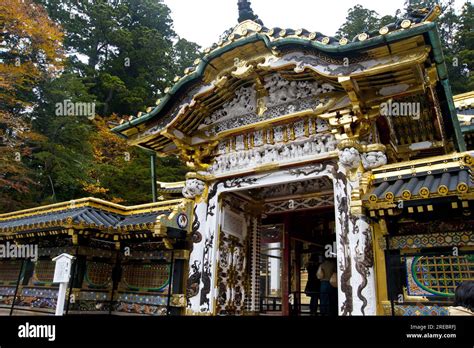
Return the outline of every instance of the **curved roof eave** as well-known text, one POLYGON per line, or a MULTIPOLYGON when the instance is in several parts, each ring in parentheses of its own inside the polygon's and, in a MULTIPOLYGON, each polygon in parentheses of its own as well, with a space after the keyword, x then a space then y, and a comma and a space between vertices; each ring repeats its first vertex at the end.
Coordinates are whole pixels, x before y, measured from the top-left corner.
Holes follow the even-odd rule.
MULTIPOLYGON (((384 35, 380 35, 363 41, 350 42, 345 45, 327 45, 320 42, 296 37, 282 38, 273 41, 265 34, 257 33, 238 40, 214 50, 202 57, 200 63, 192 73, 182 78, 170 89, 153 110, 139 117, 124 123, 112 129, 112 132, 126 138, 121 132, 139 125, 153 118, 161 112, 179 90, 186 84, 200 80, 210 62, 221 55, 238 47, 260 41, 263 41, 268 49, 272 49, 287 45, 299 45, 303 47, 309 47, 330 54, 342 54, 348 52, 353 52, 396 41, 421 34, 428 33, 436 29, 436 24, 432 22, 424 22, 414 27, 407 29, 398 30, 384 35)), ((433 35, 427 35, 428 40, 432 39, 433 35)))

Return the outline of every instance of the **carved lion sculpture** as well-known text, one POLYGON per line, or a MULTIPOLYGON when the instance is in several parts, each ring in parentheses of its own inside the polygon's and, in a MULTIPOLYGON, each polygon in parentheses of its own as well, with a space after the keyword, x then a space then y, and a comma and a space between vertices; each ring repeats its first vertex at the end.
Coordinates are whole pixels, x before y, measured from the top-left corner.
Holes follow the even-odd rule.
POLYGON ((182 193, 184 197, 189 199, 193 199, 198 196, 199 196, 203 193, 205 188, 205 184, 203 181, 196 179, 188 179, 186 182, 185 186, 182 191, 182 193))
POLYGON ((362 157, 362 163, 365 169, 368 170, 374 169, 386 164, 387 162, 387 158, 385 154, 381 151, 371 151, 373 152, 368 152, 363 154, 362 157))
POLYGON ((352 148, 346 148, 339 153, 339 160, 341 164, 345 167, 350 169, 354 169, 358 167, 361 161, 359 152, 356 148, 350 147, 352 148))

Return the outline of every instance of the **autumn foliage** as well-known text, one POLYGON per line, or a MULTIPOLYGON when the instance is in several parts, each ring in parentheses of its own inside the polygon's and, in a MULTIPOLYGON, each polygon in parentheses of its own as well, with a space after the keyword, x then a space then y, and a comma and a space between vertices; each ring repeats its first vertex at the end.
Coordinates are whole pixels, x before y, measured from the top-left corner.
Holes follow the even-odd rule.
POLYGON ((62 45, 63 34, 60 29, 48 16, 44 9, 29 0, 0 0, 0 30, 2 46, 0 53, 0 186, 0 207, 14 207, 22 203, 15 201, 13 193, 23 194, 28 192, 34 183, 31 173, 31 169, 25 165, 25 161, 31 154, 31 144, 42 139, 42 136, 32 131, 30 120, 27 112, 32 106, 32 97, 34 89, 41 80, 51 77, 60 72, 63 60, 62 45))

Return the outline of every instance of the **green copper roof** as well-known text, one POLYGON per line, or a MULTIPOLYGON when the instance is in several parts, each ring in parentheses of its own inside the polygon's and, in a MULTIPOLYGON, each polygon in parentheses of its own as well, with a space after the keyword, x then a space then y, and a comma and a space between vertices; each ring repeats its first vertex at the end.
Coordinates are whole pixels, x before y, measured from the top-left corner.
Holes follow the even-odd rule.
POLYGON ((319 41, 314 41, 308 38, 292 37, 285 37, 272 41, 266 33, 257 33, 244 37, 212 51, 202 57, 193 72, 182 78, 167 92, 158 105, 150 112, 116 127, 111 130, 118 134, 125 130, 141 124, 153 118, 161 112, 174 96, 182 87, 191 82, 199 82, 202 78, 204 71, 212 60, 238 47, 257 42, 263 42, 268 49, 277 49, 282 46, 295 45, 304 48, 312 48, 328 54, 340 55, 367 49, 421 34, 427 33, 436 29, 435 23, 430 22, 423 23, 415 27, 403 30, 398 30, 385 35, 381 35, 362 41, 356 41, 350 42, 344 45, 331 45, 325 44, 319 41))

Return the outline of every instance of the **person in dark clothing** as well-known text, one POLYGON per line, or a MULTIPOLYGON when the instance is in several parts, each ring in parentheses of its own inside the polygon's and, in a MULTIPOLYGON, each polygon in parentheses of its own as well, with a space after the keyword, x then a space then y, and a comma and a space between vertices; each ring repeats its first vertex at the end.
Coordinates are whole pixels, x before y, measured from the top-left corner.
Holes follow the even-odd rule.
POLYGON ((454 306, 448 308, 450 315, 459 316, 459 315, 468 316, 474 316, 474 281, 466 281, 457 286, 455 291, 454 306))
POLYGON ((320 286, 320 281, 317 277, 317 272, 319 267, 319 263, 316 256, 312 254, 309 261, 307 265, 308 280, 305 289, 305 294, 310 297, 310 315, 317 315, 319 298, 320 286))
POLYGON ((320 311, 321 315, 325 316, 334 315, 334 309, 335 298, 337 302, 337 290, 331 285, 330 280, 332 276, 336 271, 336 264, 335 260, 326 258, 321 264, 317 272, 317 276, 320 281, 320 311), (333 295, 336 294, 336 296, 333 295))

